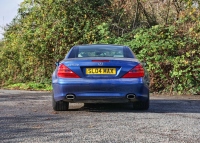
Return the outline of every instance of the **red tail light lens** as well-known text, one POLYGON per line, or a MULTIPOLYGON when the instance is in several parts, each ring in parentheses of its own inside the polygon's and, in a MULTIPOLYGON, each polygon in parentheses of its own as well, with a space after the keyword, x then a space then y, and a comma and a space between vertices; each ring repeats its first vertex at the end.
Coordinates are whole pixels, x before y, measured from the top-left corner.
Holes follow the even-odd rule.
POLYGON ((61 64, 58 69, 57 76, 63 78, 81 78, 79 76, 66 66, 63 64, 61 64))
POLYGON ((139 64, 133 68, 121 78, 135 78, 144 77, 145 74, 144 71, 143 67, 139 64))

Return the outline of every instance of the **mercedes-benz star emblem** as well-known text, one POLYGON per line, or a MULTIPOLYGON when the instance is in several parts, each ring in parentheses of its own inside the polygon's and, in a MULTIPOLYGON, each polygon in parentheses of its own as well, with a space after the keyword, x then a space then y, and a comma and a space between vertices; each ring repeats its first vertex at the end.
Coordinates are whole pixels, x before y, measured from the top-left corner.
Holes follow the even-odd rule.
POLYGON ((98 63, 99 66, 103 66, 103 63, 101 62, 98 63))

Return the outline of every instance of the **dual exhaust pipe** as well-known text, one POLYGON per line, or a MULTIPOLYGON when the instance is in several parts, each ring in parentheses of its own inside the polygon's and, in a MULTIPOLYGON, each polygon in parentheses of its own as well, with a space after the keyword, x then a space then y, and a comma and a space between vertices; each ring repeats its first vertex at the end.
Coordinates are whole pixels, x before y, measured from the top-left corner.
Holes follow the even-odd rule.
POLYGON ((66 99, 70 100, 74 100, 75 99, 75 95, 71 94, 67 94, 66 97, 66 99))
POLYGON ((129 94, 126 96, 128 98, 126 99, 133 100, 135 99, 135 94, 129 94))
MULTIPOLYGON (((75 95, 73 94, 67 94, 66 97, 66 99, 70 100, 74 100, 75 99, 75 95)), ((127 97, 127 99, 131 100, 135 99, 135 95, 133 94, 129 94, 125 97, 127 97)))

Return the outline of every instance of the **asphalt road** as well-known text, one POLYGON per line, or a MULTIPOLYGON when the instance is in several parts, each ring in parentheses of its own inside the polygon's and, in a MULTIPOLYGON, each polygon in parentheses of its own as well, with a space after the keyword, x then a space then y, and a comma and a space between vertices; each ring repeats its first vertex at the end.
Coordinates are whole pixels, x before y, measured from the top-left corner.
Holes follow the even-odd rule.
POLYGON ((87 108, 82 104, 70 104, 70 110, 63 112, 56 112, 52 110, 51 103, 51 93, 49 92, 21 91, 7 90, 0 90, 0 143, 9 142, 23 142, 27 143, 34 142, 60 142, 81 143, 85 142, 114 143, 130 142, 141 143, 196 143, 200 142, 200 95, 192 96, 151 96, 150 105, 150 109, 147 111, 133 111, 130 104, 104 104, 97 105, 87 108))

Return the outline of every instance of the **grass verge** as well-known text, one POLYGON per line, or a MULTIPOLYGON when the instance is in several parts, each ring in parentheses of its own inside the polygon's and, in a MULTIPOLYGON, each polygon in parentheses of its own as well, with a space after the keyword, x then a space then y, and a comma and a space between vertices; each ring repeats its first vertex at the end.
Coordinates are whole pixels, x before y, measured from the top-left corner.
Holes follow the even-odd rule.
POLYGON ((52 86, 51 84, 41 83, 30 82, 26 83, 20 83, 10 84, 2 87, 5 89, 20 90, 30 90, 45 91, 50 91, 52 90, 52 86))

